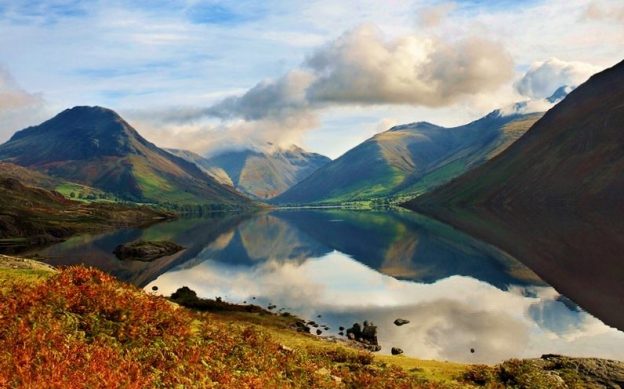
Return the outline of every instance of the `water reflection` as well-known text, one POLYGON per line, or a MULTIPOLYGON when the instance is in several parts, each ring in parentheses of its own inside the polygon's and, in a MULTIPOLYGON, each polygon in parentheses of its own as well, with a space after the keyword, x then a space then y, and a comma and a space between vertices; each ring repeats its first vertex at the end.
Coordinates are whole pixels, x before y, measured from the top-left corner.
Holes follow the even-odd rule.
POLYGON ((394 345, 417 357, 473 362, 494 362, 513 357, 535 357, 548 352, 624 359, 624 334, 603 324, 560 295, 517 261, 478 241, 447 226, 410 212, 389 212, 330 210, 308 210, 304 211, 281 211, 252 215, 235 215, 227 214, 200 219, 184 219, 153 226, 145 230, 130 229, 92 237, 78 237, 43 251, 42 255, 52 257, 54 263, 85 263, 99 267, 121 278, 149 288, 156 284, 162 293, 169 294, 185 284, 204 297, 221 296, 229 300, 240 302, 256 297, 255 302, 266 305, 271 303, 306 318, 315 318, 319 313, 335 334, 339 326, 349 326, 355 321, 372 320, 379 326, 379 338, 385 353, 394 345), (118 261, 111 253, 115 245, 140 238, 145 239, 171 239, 187 248, 183 252, 148 263, 118 261), (391 323, 399 317, 411 320, 410 324, 398 328, 391 323))
POLYGON ((453 276, 429 284, 400 280, 380 273, 335 250, 322 257, 308 260, 302 263, 268 260, 253 266, 231 265, 218 261, 205 260, 194 267, 168 272, 149 285, 157 285, 162 293, 169 294, 182 285, 188 286, 204 297, 222 296, 229 300, 241 302, 257 296, 257 303, 264 305, 273 304, 307 318, 316 318, 318 314, 322 315, 321 323, 329 325, 334 334, 339 326, 347 326, 357 321, 371 320, 379 326, 379 339, 385 353, 393 346, 401 347, 409 355, 425 358, 484 363, 495 362, 514 357, 536 357, 542 354, 555 352, 576 355, 624 358, 624 334, 606 326, 585 312, 567 307, 552 288, 545 286, 527 286, 532 289, 529 294, 521 287, 513 287, 505 291, 471 277, 453 276), (410 324, 397 328, 392 322, 398 317, 410 320, 410 324))

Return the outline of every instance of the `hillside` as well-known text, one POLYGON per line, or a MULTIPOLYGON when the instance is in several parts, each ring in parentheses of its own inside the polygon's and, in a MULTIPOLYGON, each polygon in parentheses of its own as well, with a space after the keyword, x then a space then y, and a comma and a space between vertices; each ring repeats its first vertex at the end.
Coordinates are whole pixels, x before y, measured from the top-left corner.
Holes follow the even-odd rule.
POLYGON ((146 140, 116 113, 106 108, 81 106, 66 110, 42 124, 19 131, 7 142, 0 146, 0 159, 36 170, 61 179, 97 188, 128 200, 143 202, 190 204, 208 204, 231 205, 245 204, 249 201, 229 187, 221 185, 193 164, 161 149, 146 140))
POLYGON ((0 251, 17 251, 34 246, 60 241, 78 232, 94 232, 116 227, 150 224, 174 216, 168 213, 156 211, 150 208, 114 204, 96 203, 82 203, 67 199, 57 192, 51 192, 44 189, 27 186, 14 178, 5 176, 0 170, 0 251))
POLYGON ((206 169, 220 168, 227 173, 236 188, 240 191, 260 199, 268 199, 273 198, 304 179, 317 170, 332 160, 319 154, 308 152, 296 146, 291 146, 290 148, 271 151, 243 150, 227 151, 209 158, 205 161, 200 161, 199 165, 206 169))
POLYGON ((521 138, 496 158, 450 183, 405 205, 442 219, 502 248, 532 268, 539 276, 585 309, 610 325, 624 330, 624 312, 613 307, 622 306, 624 293, 622 258, 624 250, 624 203, 622 199, 624 186, 624 61, 593 76, 547 113, 521 138))
POLYGON ((281 204, 335 203, 401 194, 421 193, 449 180, 493 157, 521 135, 539 118, 542 114, 515 114, 505 115, 497 110, 480 119, 466 125, 452 128, 446 128, 425 122, 421 122, 397 126, 385 132, 378 134, 345 153, 278 197, 274 201, 281 204))
POLYGON ((209 166, 206 158, 196 153, 192 152, 188 150, 167 148, 165 150, 172 154, 185 160, 193 163, 196 165, 206 173, 212 177, 218 182, 222 184, 230 186, 234 186, 230 178, 226 172, 222 169, 217 167, 213 167, 209 166))
POLYGON ((89 186, 67 181, 47 175, 37 171, 22 166, 7 162, 0 161, 0 177, 7 178, 13 178, 28 186, 41 188, 60 193, 67 198, 82 201, 117 201, 118 199, 112 194, 89 186))

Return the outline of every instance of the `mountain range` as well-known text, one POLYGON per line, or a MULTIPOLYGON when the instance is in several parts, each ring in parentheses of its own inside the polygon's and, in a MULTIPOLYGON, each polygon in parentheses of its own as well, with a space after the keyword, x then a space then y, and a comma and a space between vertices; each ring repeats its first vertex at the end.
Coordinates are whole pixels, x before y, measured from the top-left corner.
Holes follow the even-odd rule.
POLYGON ((396 195, 404 193, 421 193, 452 178, 493 157, 525 132, 542 115, 538 113, 505 115, 497 110, 482 118, 466 125, 450 128, 441 127, 427 122, 420 122, 396 126, 367 140, 318 170, 309 177, 277 197, 274 201, 281 204, 298 203, 335 203, 396 195))
MULTIPOLYGON (((494 157, 520 137, 542 116, 544 112, 527 112, 528 102, 519 102, 508 108, 496 110, 481 118, 465 125, 448 128, 425 122, 399 125, 376 135, 355 147, 274 199, 277 204, 334 204, 344 202, 405 195, 412 196, 421 194, 460 175, 494 157)), ((545 101, 552 104, 564 98, 574 87, 561 86, 545 101)))
POLYGON ((306 151, 294 145, 287 148, 279 148, 268 151, 249 149, 227 151, 195 162, 201 167, 209 171, 221 171, 225 172, 236 189, 243 193, 262 200, 270 199, 284 192, 330 162, 329 158, 319 154, 306 151))
POLYGON ((114 111, 100 107, 78 106, 64 111, 42 124, 19 131, 7 142, 0 146, 0 160, 33 169, 59 179, 93 187, 130 201, 154 203, 237 205, 248 204, 249 200, 230 187, 222 184, 193 164, 158 147, 148 141, 114 111))
POLYGON ((624 137, 624 61, 593 76, 545 114, 526 134, 495 158, 451 182, 406 204, 410 208, 433 216, 494 244, 524 262, 555 288, 610 325, 624 329, 624 311, 614 308, 623 305, 624 289, 622 263, 624 248, 624 137))
POLYGON ((206 173, 212 177, 217 181, 222 184, 227 185, 233 187, 234 185, 232 181, 227 172, 220 168, 216 167, 209 166, 206 158, 198 154, 188 150, 171 148, 166 148, 165 150, 172 154, 185 160, 193 163, 206 173))

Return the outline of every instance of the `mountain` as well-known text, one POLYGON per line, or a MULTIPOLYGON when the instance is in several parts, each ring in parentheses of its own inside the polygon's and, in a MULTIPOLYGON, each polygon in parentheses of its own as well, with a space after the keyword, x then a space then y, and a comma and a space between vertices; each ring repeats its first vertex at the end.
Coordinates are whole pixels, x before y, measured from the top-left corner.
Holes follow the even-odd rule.
POLYGON ((224 152, 209 158, 204 162, 198 163, 205 169, 212 169, 219 168, 226 172, 237 189, 242 192, 261 199, 268 199, 273 198, 304 179, 317 170, 332 160, 319 154, 308 152, 294 145, 289 148, 270 151, 263 151, 247 149, 224 152))
POLYGON ((325 166, 275 199, 276 203, 332 203, 408 193, 420 193, 449 180, 495 156, 520 136, 540 117, 541 113, 522 114, 514 113, 506 116, 499 109, 484 117, 466 125, 452 128, 446 128, 425 122, 420 122, 396 126, 367 140, 325 166))
POLYGON ((497 157, 446 185, 408 203, 408 207, 434 216, 498 246, 524 262, 558 290, 608 324, 624 330, 624 311, 615 308, 624 304, 624 256, 624 202, 621 197, 624 192, 624 61, 593 76, 545 114, 525 135, 497 157))
POLYGON ((247 203, 247 199, 229 187, 223 186, 192 163, 168 153, 146 140, 114 111, 100 107, 79 106, 64 111, 42 124, 19 131, 7 142, 0 146, 0 160, 31 168, 58 178, 94 187, 132 201, 185 204, 208 204, 231 205, 247 203))
POLYGON ((575 87, 566 85, 560 87, 549 97, 546 100, 551 103, 557 103, 563 100, 571 91, 575 89, 575 87))
POLYGON ((234 185, 231 180, 227 173, 223 169, 216 167, 212 167, 208 166, 208 160, 204 157, 198 154, 188 150, 167 148, 165 150, 174 155, 181 158, 193 163, 206 173, 212 177, 218 182, 224 185, 232 186, 233 188, 234 185))

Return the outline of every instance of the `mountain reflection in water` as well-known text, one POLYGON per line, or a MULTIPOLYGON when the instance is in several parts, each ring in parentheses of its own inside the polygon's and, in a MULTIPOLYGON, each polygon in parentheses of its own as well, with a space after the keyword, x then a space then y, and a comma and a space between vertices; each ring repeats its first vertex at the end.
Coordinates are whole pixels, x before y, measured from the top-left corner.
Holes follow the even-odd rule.
POLYGON ((266 305, 271 303, 307 319, 322 316, 321 322, 331 327, 330 333, 336 334, 339 326, 347 327, 357 321, 372 320, 379 328, 379 339, 385 353, 395 346, 416 357, 472 362, 494 362, 513 357, 538 357, 542 352, 624 359, 624 334, 607 326, 583 311, 542 281, 530 270, 512 258, 445 225, 411 212, 326 210, 293 210, 247 215, 223 214, 201 219, 183 219, 156 225, 144 230, 131 229, 95 236, 77 237, 39 252, 57 264, 84 263, 99 267, 123 279, 148 288, 157 285, 159 292, 168 295, 181 286, 188 286, 203 297, 221 296, 227 300, 241 302, 256 297, 256 303, 266 305), (183 252, 148 263, 116 260, 111 253, 115 245, 136 239, 171 239, 187 248, 183 252), (392 322, 399 317, 410 320, 410 324, 397 328, 392 322))

